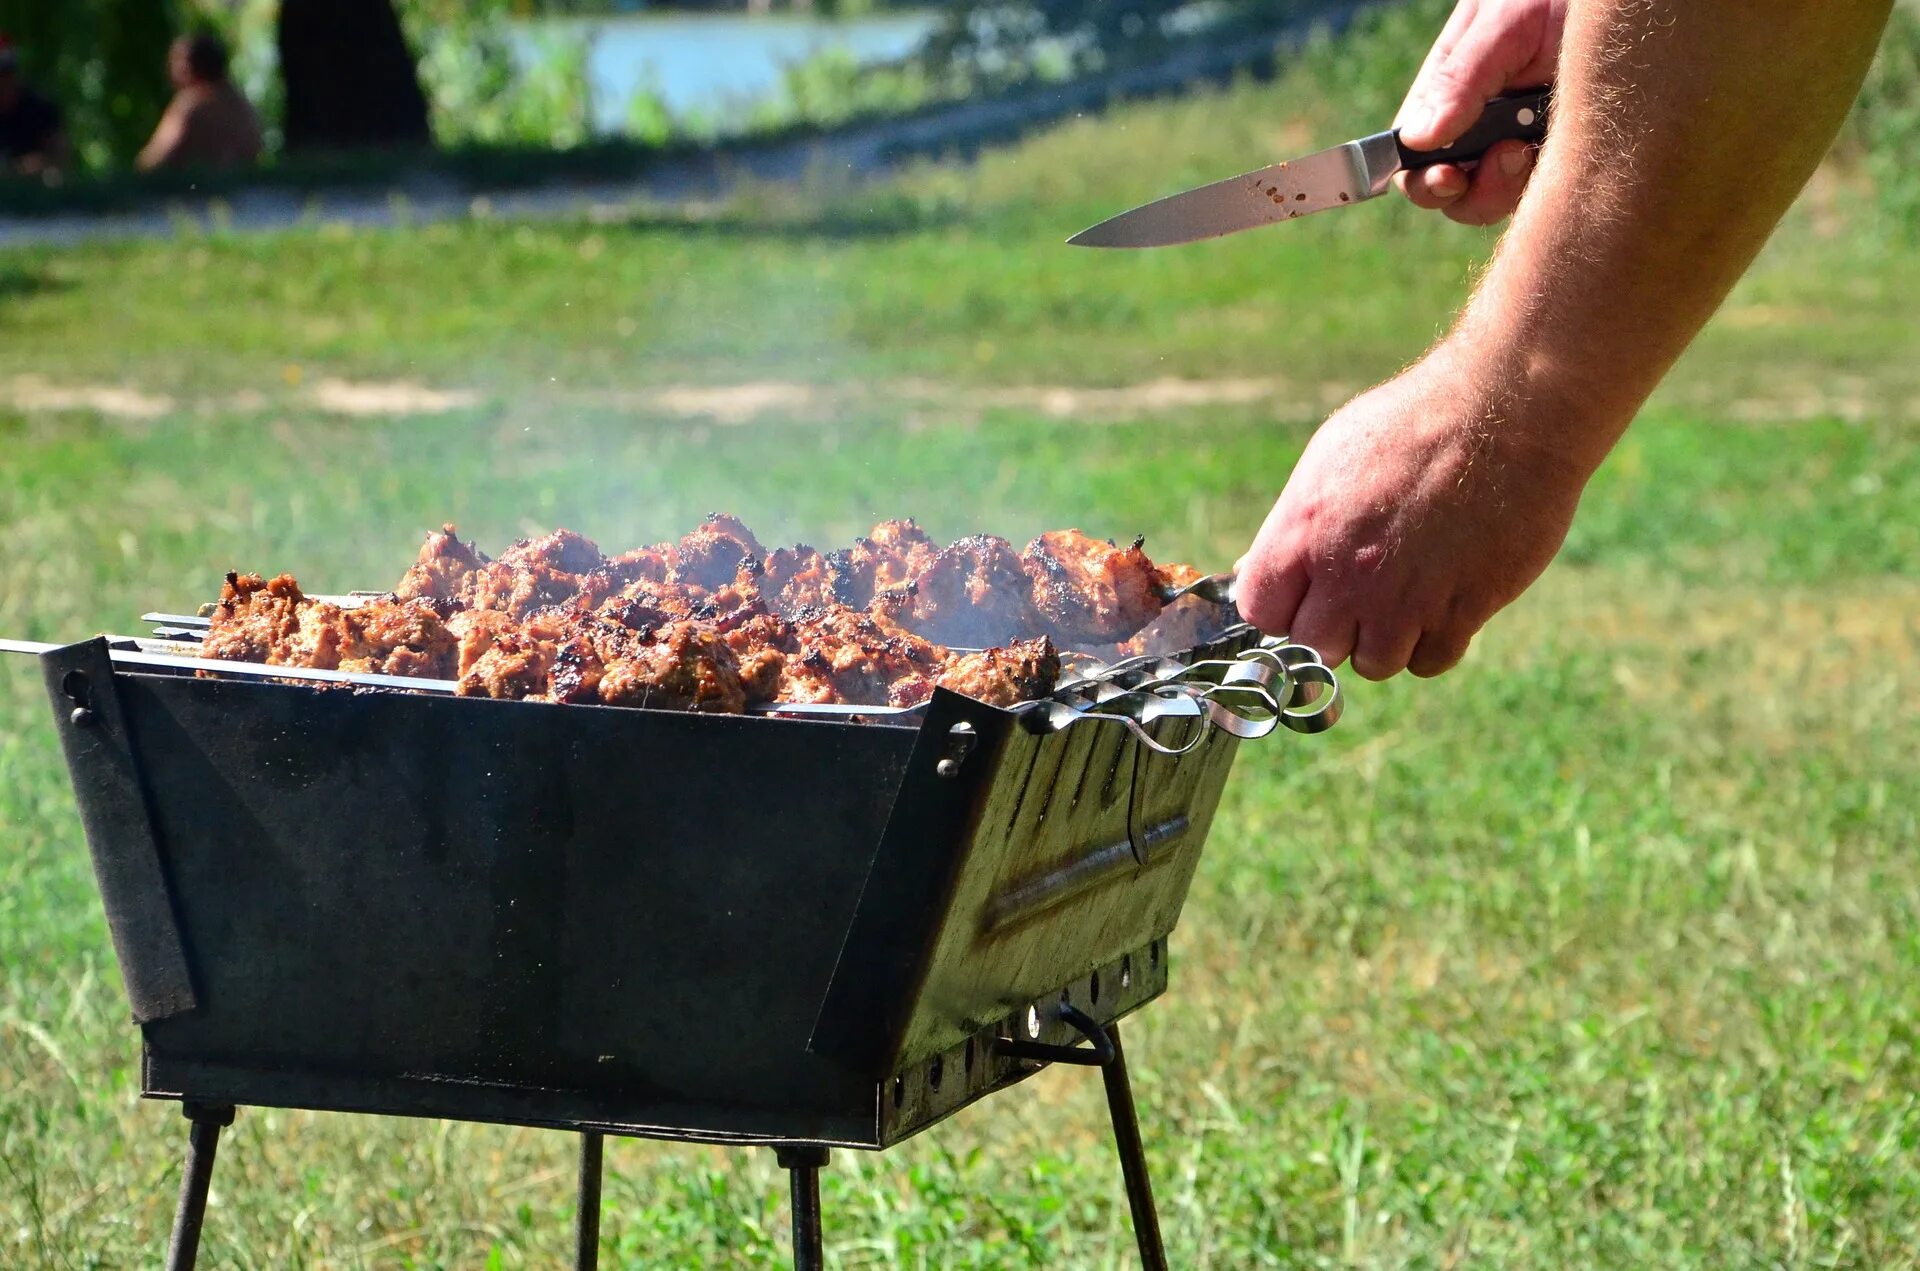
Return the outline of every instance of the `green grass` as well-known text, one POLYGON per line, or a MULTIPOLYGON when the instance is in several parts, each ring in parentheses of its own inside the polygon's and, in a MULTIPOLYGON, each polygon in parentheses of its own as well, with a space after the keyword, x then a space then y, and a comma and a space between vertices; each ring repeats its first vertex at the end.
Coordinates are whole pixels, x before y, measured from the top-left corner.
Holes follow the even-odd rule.
MULTIPOLYGON (((1331 734, 1246 749, 1174 944, 1174 989, 1129 1031, 1168 1243, 1186 1266, 1916 1266, 1920 1231, 1920 383, 1911 305, 1920 264, 1851 212, 1842 175, 1810 199, 1590 490, 1563 557, 1444 680, 1352 685, 1349 718, 1331 734)), ((1244 546, 1329 397, 1411 358, 1455 302, 1488 240, 1381 205, 1186 252, 1132 257, 1064 252, 1054 239, 1117 205, 1338 133, 1312 76, 1075 124, 961 170, 926 168, 882 189, 762 196, 705 224, 471 226, 356 234, 332 232, 0 255, 0 396, 31 375, 56 386, 119 385, 169 400, 152 419, 0 406, 0 633, 47 639, 126 628, 141 609, 203 598, 229 565, 292 570, 316 588, 395 578, 424 528, 450 516, 486 543, 560 523, 622 546, 671 533, 716 506, 740 511, 769 538, 831 539, 903 510, 944 534, 1076 523, 1216 567, 1244 546), (1166 376, 1273 379, 1294 387, 1250 403, 1047 412, 1019 386, 1127 386, 1166 376), (678 415, 651 396, 667 386, 768 380, 833 386, 824 398, 733 425, 678 415), (409 379, 478 394, 449 413, 342 420, 307 396, 319 379, 409 379)), ((137 1100, 137 1049, 34 667, 0 658, 0 1266, 152 1266, 166 1237, 184 1127, 172 1108, 137 1100)), ((554 1267, 569 1247, 571 1144, 555 1133, 248 1110, 223 1148, 205 1251, 209 1266, 554 1267)), ((1131 1264, 1127 1218, 1091 1075, 1053 1071, 882 1157, 838 1154, 826 1184, 830 1246, 840 1265, 1120 1266, 1131 1264)), ((609 1151, 608 1266, 777 1265, 785 1256, 785 1199, 768 1154, 618 1142, 609 1151)))

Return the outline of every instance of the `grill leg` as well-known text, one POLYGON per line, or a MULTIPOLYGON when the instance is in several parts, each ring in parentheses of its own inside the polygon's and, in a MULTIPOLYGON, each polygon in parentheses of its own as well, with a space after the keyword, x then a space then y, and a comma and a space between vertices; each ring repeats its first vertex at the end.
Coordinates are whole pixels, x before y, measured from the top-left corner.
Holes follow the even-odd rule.
POLYGON ((1108 1023, 1106 1030, 1114 1051, 1111 1061, 1101 1066, 1115 1142, 1120 1158, 1136 1238, 1144 1271, 1165 1271, 1168 1266, 1162 1240, 1118 1025, 1108 1023))
POLYGON ((233 1106, 184 1103, 181 1111, 190 1121, 189 1149, 166 1264, 167 1271, 191 1271, 195 1266, 220 1131, 232 1123, 235 1113, 233 1106))
POLYGON ((603 1164, 603 1133, 596 1131, 581 1132, 575 1263, 576 1271, 596 1271, 598 1264, 603 1164))
POLYGON ((790 1174, 792 1205, 792 1224, 795 1271, 824 1271, 819 1174, 830 1158, 828 1148, 811 1145, 781 1145, 775 1149, 779 1162, 790 1174))

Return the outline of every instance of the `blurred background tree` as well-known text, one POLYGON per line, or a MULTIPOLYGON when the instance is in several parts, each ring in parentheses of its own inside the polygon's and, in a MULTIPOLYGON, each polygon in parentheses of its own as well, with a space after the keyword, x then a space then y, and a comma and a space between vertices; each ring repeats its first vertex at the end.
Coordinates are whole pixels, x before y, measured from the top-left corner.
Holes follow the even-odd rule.
POLYGON ((427 99, 421 85, 414 52, 409 46, 391 0, 281 0, 276 39, 284 92, 282 139, 286 152, 373 149, 427 145, 431 142, 427 99))

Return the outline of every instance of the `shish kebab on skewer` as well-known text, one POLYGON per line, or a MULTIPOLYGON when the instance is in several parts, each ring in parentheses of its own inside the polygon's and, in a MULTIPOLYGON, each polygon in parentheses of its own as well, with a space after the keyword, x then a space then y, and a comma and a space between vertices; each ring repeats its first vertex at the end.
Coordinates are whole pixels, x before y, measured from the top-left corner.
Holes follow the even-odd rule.
POLYGON ((1136 541, 1125 548, 1071 529, 1042 534, 1021 551, 1004 539, 975 534, 942 548, 910 520, 886 521, 845 550, 822 553, 805 545, 768 551, 738 519, 717 513, 682 539, 610 556, 570 529, 515 543, 494 560, 460 538, 451 524, 428 536, 415 562, 392 592, 351 604, 305 595, 291 575, 229 574, 201 647, 206 658, 454 681, 463 695, 735 713, 771 702, 904 707, 926 700, 936 685, 1002 706, 1046 696, 1060 676, 1062 648, 1106 659, 1192 647, 1220 633, 1232 613, 1203 594, 1181 594, 1206 580, 1188 566, 1155 566, 1136 541))

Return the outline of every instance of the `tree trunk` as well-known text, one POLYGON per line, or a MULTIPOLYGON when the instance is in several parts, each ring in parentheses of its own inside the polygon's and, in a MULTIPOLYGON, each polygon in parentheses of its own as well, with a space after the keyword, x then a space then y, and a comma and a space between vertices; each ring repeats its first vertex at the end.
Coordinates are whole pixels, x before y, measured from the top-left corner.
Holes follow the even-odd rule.
POLYGON ((419 81, 415 59, 407 43, 391 0, 281 0, 277 35, 285 91, 284 146, 288 153, 421 146, 430 144, 427 103, 419 81))

